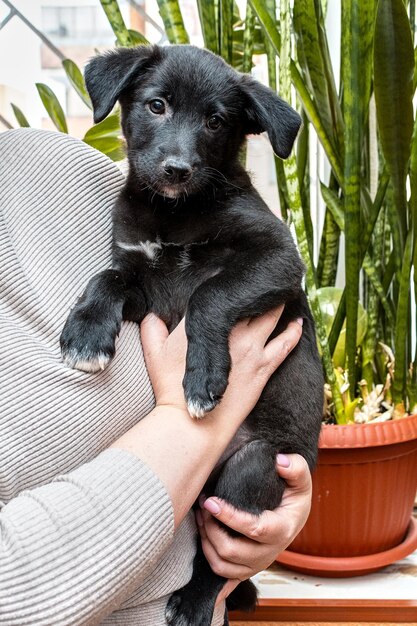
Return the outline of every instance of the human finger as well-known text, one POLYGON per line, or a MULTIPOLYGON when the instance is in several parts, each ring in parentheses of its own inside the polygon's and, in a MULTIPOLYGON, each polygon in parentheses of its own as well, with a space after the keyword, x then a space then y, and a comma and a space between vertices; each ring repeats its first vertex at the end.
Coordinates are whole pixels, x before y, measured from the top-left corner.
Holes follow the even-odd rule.
POLYGON ((265 339, 264 345, 275 328, 283 312, 285 304, 282 304, 259 316, 250 319, 248 324, 250 327, 252 332, 258 336, 265 339))
POLYGON ((238 321, 231 330, 231 337, 238 336, 246 331, 250 328, 250 335, 253 342, 258 340, 264 345, 277 324, 284 308, 284 304, 283 304, 259 316, 251 318, 244 318, 238 321))
POLYGON ((242 535, 236 536, 230 534, 224 530, 208 512, 202 511, 202 527, 199 528, 202 542, 207 540, 214 548, 218 556, 225 561, 233 563, 237 565, 246 566, 255 572, 258 564, 268 565, 273 559, 275 555, 270 556, 271 548, 269 544, 265 544, 259 543, 242 535))
POLYGON ((280 453, 277 455, 276 466, 277 471, 281 477, 285 479, 288 487, 297 491, 309 493, 311 490, 311 484, 312 482, 310 469, 305 458, 298 454, 290 454, 286 455, 280 453))
POLYGON ((298 343, 302 335, 302 325, 303 321, 301 317, 298 320, 290 322, 285 330, 278 335, 267 344, 264 351, 265 357, 272 367, 275 369, 281 364, 298 343))
POLYGON ((230 528, 251 539, 261 542, 264 540, 268 533, 267 511, 260 515, 254 515, 236 508, 225 500, 212 496, 202 502, 202 507, 205 509, 218 520, 230 528))
POLYGON ((241 581, 237 579, 229 579, 225 584, 222 589, 219 593, 216 600, 215 605, 216 607, 227 598, 230 594, 238 585, 241 581))
POLYGON ((151 359, 153 354, 160 351, 168 336, 168 329, 163 321, 153 313, 149 313, 142 321, 140 327, 142 345, 145 359, 151 359))
POLYGON ((217 575, 229 579, 237 579, 241 581, 250 577, 254 574, 254 570, 246 565, 246 563, 237 563, 227 559, 220 555, 215 546, 206 535, 206 537, 201 539, 201 543, 204 554, 212 570, 217 575))

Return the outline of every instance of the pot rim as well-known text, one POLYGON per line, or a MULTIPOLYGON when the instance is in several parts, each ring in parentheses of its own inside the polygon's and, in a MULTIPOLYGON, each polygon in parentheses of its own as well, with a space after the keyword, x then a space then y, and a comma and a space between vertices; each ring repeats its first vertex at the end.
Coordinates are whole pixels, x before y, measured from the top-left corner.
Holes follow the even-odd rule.
POLYGON ((350 424, 336 425, 323 424, 320 435, 319 446, 320 449, 336 448, 358 448, 379 446, 405 442, 417 438, 417 413, 412 415, 384 422, 371 422, 363 424, 350 424))
POLYGON ((392 548, 377 553, 351 557, 329 557, 306 554, 295 552, 287 549, 278 555, 275 559, 281 564, 312 575, 329 577, 348 577, 362 575, 375 571, 407 556, 413 552, 417 545, 417 519, 411 518, 404 538, 402 542, 392 548))

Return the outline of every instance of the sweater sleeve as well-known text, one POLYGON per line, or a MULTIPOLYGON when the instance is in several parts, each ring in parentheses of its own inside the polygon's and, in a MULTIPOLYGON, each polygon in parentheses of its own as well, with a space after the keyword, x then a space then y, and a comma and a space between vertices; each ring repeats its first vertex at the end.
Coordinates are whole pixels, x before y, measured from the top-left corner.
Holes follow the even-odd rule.
POLYGON ((150 469, 137 458, 122 450, 111 449, 101 453, 93 460, 43 486, 22 492, 0 510, 0 625, 8 626, 37 625, 72 626, 98 623, 119 606, 144 579, 168 546, 173 536, 173 512, 169 497, 163 485, 150 469))
MULTIPOLYGON (((153 395, 143 358, 137 325, 131 322, 123 323, 114 360, 104 372, 93 375, 67 368, 60 357, 59 338, 68 313, 92 275, 111 265, 111 209, 123 183, 123 176, 109 159, 83 142, 61 133, 19 128, 1 134, 0 149, 0 497, 5 503, 0 509, 0 626, 92 626, 102 622, 132 596, 137 596, 151 570, 172 551, 171 565, 176 575, 180 558, 185 574, 176 577, 168 591, 181 585, 192 557, 193 535, 188 533, 188 553, 174 551, 172 506, 165 489, 149 468, 127 452, 107 448, 147 414, 153 406, 153 395)), ((147 603, 149 595, 140 597, 140 603, 147 603)))

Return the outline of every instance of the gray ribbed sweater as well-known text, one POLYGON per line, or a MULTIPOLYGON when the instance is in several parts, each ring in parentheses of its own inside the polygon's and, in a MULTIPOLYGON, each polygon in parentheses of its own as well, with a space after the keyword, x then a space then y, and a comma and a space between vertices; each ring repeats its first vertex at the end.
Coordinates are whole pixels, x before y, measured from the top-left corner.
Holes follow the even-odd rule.
MULTIPOLYGON (((118 341, 116 358, 105 372, 94 375, 68 369, 60 360, 59 336, 70 308, 92 274, 110 265, 111 207, 124 180, 120 172, 106 157, 79 141, 59 133, 24 129, 0 134, 0 580, 0 626, 116 625, 155 626, 166 624, 163 615, 168 595, 189 580, 194 549, 195 526, 190 515, 174 535, 172 506, 164 486, 145 464, 125 451, 105 449, 153 408, 153 395, 144 364, 137 325, 125 322, 118 341)), ((213 623, 221 624, 221 607, 213 623)))

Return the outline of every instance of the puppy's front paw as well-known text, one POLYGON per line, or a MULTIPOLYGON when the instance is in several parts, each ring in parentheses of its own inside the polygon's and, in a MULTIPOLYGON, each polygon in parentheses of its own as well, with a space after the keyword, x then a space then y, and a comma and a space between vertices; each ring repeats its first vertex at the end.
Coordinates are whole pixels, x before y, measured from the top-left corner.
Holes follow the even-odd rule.
POLYGON ((183 383, 185 396, 189 412, 191 416, 199 419, 204 417, 204 415, 214 409, 221 399, 227 386, 228 378, 226 373, 215 370, 202 370, 196 370, 186 371, 183 383))
POLYGON ((89 373, 96 373, 105 369, 110 361, 112 357, 102 352, 94 352, 86 347, 84 347, 79 350, 75 348, 62 348, 61 351, 64 362, 68 367, 89 373))
POLYGON ((118 330, 113 325, 103 322, 91 311, 74 308, 65 325, 60 338, 61 352, 64 363, 71 368, 91 373, 98 372, 104 370, 114 355, 115 351, 115 341, 118 330))
POLYGON ((186 587, 174 593, 170 598, 167 605, 165 613, 166 620, 169 626, 210 626, 212 619, 213 608, 203 597, 196 598, 192 595, 186 592, 186 587))

